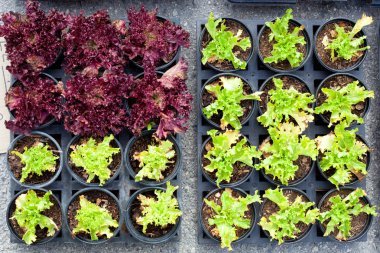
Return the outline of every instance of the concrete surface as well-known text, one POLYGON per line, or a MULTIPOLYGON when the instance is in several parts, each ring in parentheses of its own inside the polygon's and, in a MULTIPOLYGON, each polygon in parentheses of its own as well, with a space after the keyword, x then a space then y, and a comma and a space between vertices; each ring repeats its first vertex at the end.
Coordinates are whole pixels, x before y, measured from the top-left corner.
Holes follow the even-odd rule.
MULTIPOLYGON (((9 243, 9 233, 5 221, 5 209, 10 197, 8 190, 10 180, 5 169, 5 156, 0 154, 0 252, 60 252, 64 253, 79 252, 177 252, 185 253, 196 252, 220 252, 219 247, 204 246, 197 243, 196 176, 196 119, 194 110, 191 118, 189 131, 185 134, 183 140, 184 154, 183 185, 182 183, 183 207, 182 240, 178 243, 169 243, 162 245, 151 246, 138 244, 125 246, 107 245, 94 246, 82 245, 69 245, 49 244, 44 246, 32 247, 9 243)), ((108 9, 112 17, 119 17, 125 14, 124 8, 144 2, 148 8, 159 7, 160 14, 167 17, 180 18, 183 26, 191 32, 191 48, 184 50, 184 54, 190 63, 188 87, 194 95, 196 91, 195 72, 195 54, 196 50, 195 23, 197 19, 206 18, 211 10, 217 16, 224 16, 238 18, 261 18, 269 20, 283 13, 286 7, 261 7, 232 5, 225 0, 149 0, 142 1, 136 0, 41 0, 45 9, 55 7, 64 11, 77 11, 82 8, 86 13, 90 13, 100 8, 108 9)), ((377 98, 372 102, 372 106, 367 119, 367 139, 373 150, 372 156, 373 160, 372 167, 367 178, 367 192, 374 205, 380 205, 380 175, 379 171, 380 153, 380 132, 378 132, 380 120, 380 98, 378 55, 378 20, 380 9, 356 5, 350 0, 347 5, 343 5, 321 3, 321 0, 299 0, 299 4, 294 7, 294 16, 298 19, 328 19, 341 16, 356 19, 364 12, 375 17, 375 23, 366 29, 371 47, 368 57, 364 64, 365 74, 365 82, 377 93, 377 98)), ((338 253, 342 252, 373 253, 380 252, 380 231, 379 218, 375 218, 373 225, 368 234, 368 241, 361 243, 342 244, 336 243, 314 243, 261 247, 253 245, 235 245, 234 252, 285 252, 300 253, 331 252, 338 253)), ((20 0, 0 0, 0 12, 13 11, 23 11, 24 1, 20 0)))

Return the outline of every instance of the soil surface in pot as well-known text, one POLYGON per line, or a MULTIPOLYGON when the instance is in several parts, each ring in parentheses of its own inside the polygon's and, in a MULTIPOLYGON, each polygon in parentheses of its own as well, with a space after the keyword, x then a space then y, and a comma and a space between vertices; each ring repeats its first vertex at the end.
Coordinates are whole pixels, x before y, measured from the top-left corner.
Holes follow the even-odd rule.
MULTIPOLYGON (((369 217, 370 216, 365 213, 361 213, 357 216, 352 216, 351 223, 351 229, 350 231, 351 235, 346 239, 349 240, 355 237, 361 233, 366 227, 369 217)), ((322 213, 331 210, 332 204, 329 200, 330 198, 338 195, 339 194, 341 198, 344 198, 352 192, 352 190, 344 189, 342 190, 333 192, 324 200, 321 206, 320 211, 322 213)), ((336 238, 339 232, 339 230, 338 229, 334 229, 334 231, 332 235, 336 238)), ((367 204, 369 204, 363 199, 365 198, 360 198, 360 202, 363 206, 367 204)), ((326 221, 321 225, 325 228, 327 227, 328 221, 326 221)))
MULTIPOLYGON (((241 108, 243 108, 243 115, 239 118, 240 122, 242 122, 246 120, 254 106, 254 104, 253 100, 242 100, 240 103, 241 108)), ((202 109, 206 107, 211 104, 217 100, 217 97, 214 96, 205 89, 204 88, 202 95, 202 109)), ((210 120, 220 126, 220 122, 223 116, 223 112, 220 110, 218 110, 218 114, 213 114, 215 115, 211 116, 210 120)), ((247 95, 254 93, 249 84, 247 84, 243 79, 243 95, 247 95)), ((206 85, 218 85, 216 84, 222 85, 222 83, 220 80, 220 76, 218 79, 206 85)), ((231 78, 230 76, 226 76, 224 77, 231 78)))
MULTIPOLYGON (((17 141, 12 150, 10 150, 8 157, 9 166, 13 174, 17 180, 20 180, 22 175, 22 169, 25 165, 21 164, 21 159, 17 156, 10 152, 14 150, 23 153, 25 147, 31 148, 39 143, 43 143, 44 145, 48 145, 48 150, 52 150, 53 154, 59 157, 60 154, 55 145, 49 138, 39 135, 30 135, 23 138, 17 141)), ((56 159, 56 172, 44 171, 40 177, 36 174, 29 174, 28 178, 22 183, 27 184, 40 184, 44 183, 48 181, 58 172, 60 161, 60 159, 56 159)))
MULTIPOLYGON (((208 219, 213 218, 216 214, 214 210, 206 204, 204 202, 201 210, 202 214, 202 221, 205 227, 212 236, 220 240, 221 238, 216 228, 216 225, 209 225, 208 220, 208 219)), ((222 192, 223 194, 224 189, 222 189, 210 195, 207 199, 207 200, 215 202, 218 206, 222 205, 221 198, 222 192)), ((248 209, 244 214, 244 218, 247 219, 251 220, 251 224, 252 224, 255 217, 254 216, 254 210, 252 205, 248 205, 248 209)), ((235 227, 235 232, 238 238, 239 238, 245 235, 249 230, 250 229, 244 229, 239 227, 235 227)), ((244 195, 238 191, 231 189, 232 190, 232 194, 233 198, 244 197, 244 195)))
MULTIPOLYGON (((61 229, 62 225, 62 214, 60 206, 56 200, 53 196, 50 196, 50 200, 53 204, 50 208, 50 209, 43 211, 42 214, 50 218, 54 221, 58 228, 58 232, 61 229)), ((36 228, 36 233, 37 239, 35 243, 37 243, 47 238, 47 232, 48 232, 47 228, 41 229, 38 225, 36 228)), ((10 219, 10 222, 12 227, 18 236, 21 238, 25 233, 24 229, 20 227, 16 220, 17 219, 10 219)), ((16 207, 15 202, 13 202, 11 207, 10 209, 10 213, 13 217, 14 211, 15 213, 16 207)), ((45 194, 45 192, 37 190, 35 190, 37 194, 38 197, 43 197, 45 194)))
MULTIPOLYGON (((268 220, 271 215, 273 215, 279 211, 280 209, 277 205, 277 204, 273 202, 268 199, 267 198, 265 202, 264 200, 262 215, 264 217, 268 220)), ((308 200, 304 195, 293 190, 288 189, 286 189, 282 191, 285 197, 286 196, 289 202, 293 203, 297 197, 297 196, 301 196, 303 202, 308 202, 308 200)), ((300 232, 296 234, 297 239, 307 232, 310 225, 302 222, 300 222, 296 224, 296 226, 300 231, 300 232)), ((292 238, 287 238, 286 236, 285 240, 292 240, 292 238)))
MULTIPOLYGON (((236 35, 240 29, 242 32, 240 36, 242 38, 246 38, 246 37, 250 38, 250 34, 248 30, 241 24, 235 21, 227 19, 224 23, 227 27, 226 31, 231 31, 232 33, 236 35)), ((219 69, 224 70, 233 70, 235 69, 232 63, 232 62, 225 60, 213 59, 212 61, 207 63, 219 69)), ((234 47, 233 50, 234 55, 241 60, 247 62, 247 59, 248 60, 252 50, 253 43, 251 40, 251 47, 249 48, 245 51, 241 48, 237 46, 234 47)), ((207 47, 208 44, 212 39, 210 35, 207 31, 207 29, 206 29, 202 38, 202 40, 201 44, 202 50, 207 47)))
MULTIPOLYGON (((104 192, 94 190, 85 192, 79 195, 69 204, 67 216, 70 230, 71 232, 79 224, 75 217, 79 209, 80 211, 80 201, 79 196, 84 195, 87 200, 98 205, 99 206, 108 210, 114 220, 119 221, 120 217, 120 211, 117 203, 111 196, 104 192)), ((82 232, 76 234, 75 237, 91 240, 91 235, 86 233, 82 232)), ((98 236, 99 240, 107 239, 106 235, 101 235, 103 236, 98 236)), ((118 228, 109 227, 112 232, 118 228)))
MULTIPOLYGON (((268 57, 271 57, 274 44, 276 44, 275 38, 271 41, 269 41, 269 37, 271 33, 271 29, 269 27, 265 27, 259 39, 259 49, 262 56, 263 60, 268 57)), ((281 70, 288 70, 293 69, 288 60, 284 60, 277 63, 265 63, 267 64, 274 68, 281 70)), ((297 44, 296 47, 297 47, 297 51, 303 54, 303 58, 305 59, 307 55, 307 44, 303 45, 301 44, 297 44)), ((289 22, 289 26, 288 30, 290 34, 294 29, 299 26, 289 22)), ((300 31, 298 35, 304 37, 304 38, 307 43, 307 39, 304 31, 300 31)))
MULTIPOLYGON (((88 174, 83 167, 78 167, 71 161, 70 156, 73 150, 72 147, 75 146, 81 145, 87 143, 87 142, 89 138, 85 137, 82 137, 75 141, 70 147, 68 155, 69 165, 74 173, 76 174, 85 181, 86 183, 89 176, 88 174)), ((111 173, 110 178, 114 177, 113 176, 118 170, 121 164, 121 151, 118 152, 120 153, 114 154, 112 156, 112 161, 110 165, 108 167, 111 171, 111 173)), ((110 143, 112 148, 119 148, 119 147, 114 139, 110 143)), ((95 178, 90 182, 93 183, 100 183, 99 179, 96 175, 95 178)), ((97 143, 101 143, 103 140, 103 138, 94 138, 96 142, 97 143)))
MULTIPOLYGON (((132 221, 132 223, 135 229, 145 236, 151 238, 157 238, 161 237, 165 235, 171 231, 175 225, 173 224, 169 224, 165 227, 156 226, 152 224, 148 224, 145 235, 143 232, 143 226, 138 224, 137 224, 136 220, 144 215, 142 213, 143 209, 139 201, 137 198, 132 202, 130 212, 130 217, 132 221)), ((153 198, 157 200, 157 198, 153 191, 149 192, 145 192, 141 194, 147 197, 153 198)), ((178 223, 178 218, 177 221, 178 223)))
MULTIPOLYGON (((337 25, 344 28, 346 32, 350 32, 353 28, 353 24, 350 22, 341 20, 339 21, 333 22, 326 25, 322 28, 318 34, 316 39, 316 43, 315 48, 316 46, 317 53, 322 62, 331 68, 339 70, 348 68, 354 65, 359 62, 365 53, 365 51, 359 51, 356 56, 353 56, 351 60, 346 60, 342 58, 338 58, 333 62, 330 57, 331 57, 331 49, 325 49, 325 47, 322 43, 324 37, 327 36, 330 41, 336 38, 337 34, 335 31, 335 25, 337 25)), ((361 36, 361 33, 359 33, 354 36, 356 38, 361 36)))
MULTIPOLYGON (((321 105, 327 100, 328 96, 324 93, 323 93, 321 89, 324 88, 335 89, 342 88, 346 86, 356 80, 350 76, 344 75, 337 75, 330 78, 324 82, 321 88, 318 92, 316 100, 317 107, 321 105)), ((352 106, 351 108, 351 112, 362 118, 364 114, 366 109, 366 104, 368 100, 367 98, 364 102, 360 102, 357 104, 352 106)), ((321 115, 328 121, 330 120, 331 114, 330 112, 326 112, 321 115)), ((358 86, 362 86, 361 82, 358 86)))
MULTIPOLYGON (((153 136, 153 132, 152 134, 143 135, 138 137, 135 141, 130 148, 128 155, 128 158, 131 166, 134 172, 137 174, 141 169, 139 166, 139 161, 134 159, 133 156, 135 153, 139 153, 148 149, 148 145, 152 145, 156 146, 160 144, 159 143, 153 136)), ((168 177, 168 176, 172 174, 175 169, 176 165, 177 157, 177 152, 174 157, 168 160, 171 162, 167 164, 167 168, 165 170, 161 172, 164 177, 161 181, 168 177)), ((144 178, 144 180, 149 181, 156 181, 146 178, 144 178)), ((173 150, 175 150, 175 146, 173 143, 173 150)))

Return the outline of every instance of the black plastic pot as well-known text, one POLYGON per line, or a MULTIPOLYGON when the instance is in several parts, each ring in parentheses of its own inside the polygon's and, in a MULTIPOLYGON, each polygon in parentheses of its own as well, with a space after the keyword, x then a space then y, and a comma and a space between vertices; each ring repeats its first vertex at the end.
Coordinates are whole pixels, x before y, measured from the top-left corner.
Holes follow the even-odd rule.
POLYGON ((120 203, 118 199, 113 193, 106 189, 98 187, 87 187, 89 188, 84 188, 75 193, 70 199, 67 206, 65 208, 64 216, 66 225, 69 231, 72 235, 74 239, 87 244, 91 244, 95 245, 97 244, 101 244, 110 240, 116 235, 118 234, 121 228, 123 220, 123 211, 121 207, 120 203), (68 214, 69 208, 72 202, 77 199, 81 195, 87 195, 85 194, 92 191, 97 191, 102 192, 111 197, 116 203, 118 207, 119 213, 119 220, 118 222, 119 226, 115 230, 113 233, 113 237, 105 239, 100 239, 96 241, 82 237, 78 236, 72 234, 70 227, 68 219, 68 214))
MULTIPOLYGON (((10 219, 12 216, 15 209, 15 202, 18 197, 22 194, 26 193, 29 190, 33 190, 37 192, 39 191, 44 193, 48 192, 48 190, 40 188, 32 188, 28 189, 25 189, 19 192, 14 196, 10 202, 7 207, 6 216, 6 220, 8 228, 14 237, 18 239, 20 242, 25 243, 22 239, 16 232, 13 227, 10 221, 10 219)), ((59 207, 61 211, 61 227, 57 230, 53 236, 37 241, 30 245, 39 245, 44 244, 52 240, 57 237, 61 230, 63 225, 62 222, 62 215, 63 217, 61 204, 57 197, 53 194, 51 196, 59 207)))
MULTIPOLYGON (((211 191, 203 198, 203 202, 202 203, 201 208, 199 211, 199 221, 204 232, 211 239, 220 243, 221 240, 213 236, 207 229, 204 223, 203 222, 202 210, 205 205, 204 199, 206 199, 210 196, 217 192, 219 192, 226 189, 227 188, 218 188, 220 189, 215 189, 211 191)), ((252 206, 253 212, 253 218, 251 221, 251 225, 247 232, 232 243, 236 243, 241 241, 248 237, 250 235, 254 228, 257 220, 257 214, 256 209, 254 204, 249 204, 252 206)), ((234 191, 241 193, 243 197, 247 197, 247 193, 243 190, 238 188, 230 188, 234 191)))
MULTIPOLYGON (((126 210, 125 220, 127 229, 132 236, 136 239, 144 243, 151 244, 158 244, 163 243, 168 241, 176 234, 179 229, 181 221, 181 217, 177 218, 177 222, 169 232, 164 235, 160 237, 154 238, 149 237, 145 235, 134 227, 131 215, 132 207, 133 202, 137 199, 138 195, 141 194, 149 192, 153 192, 155 190, 160 190, 165 191, 165 188, 159 187, 145 187, 135 192, 129 199, 127 203, 126 210)), ((181 207, 180 200, 178 200, 179 209, 181 210, 181 207)))
MULTIPOLYGON (((369 90, 366 84, 359 79, 353 75, 349 73, 334 73, 336 74, 332 74, 325 78, 319 85, 316 91, 316 107, 319 106, 317 98, 319 93, 323 91, 320 90, 323 88, 325 82, 334 77, 342 75, 347 76, 359 81, 359 85, 360 85, 364 86, 366 90, 369 90)), ((364 118, 369 110, 371 104, 369 99, 368 98, 365 100, 365 104, 364 113, 362 117, 364 118)), ((323 114, 319 114, 319 115, 323 121, 327 124, 331 123, 330 122, 329 119, 324 116, 323 114)), ((357 122, 353 122, 352 121, 351 126, 357 124, 357 122)), ((332 124, 335 125, 337 124, 332 124)))
MULTIPOLYGON (((358 240, 367 233, 372 224, 373 219, 372 215, 368 215, 368 217, 365 228, 359 234, 352 238, 345 241, 341 241, 335 238, 333 234, 331 234, 328 236, 332 241, 345 243, 346 242, 353 242, 358 240)), ((320 209, 325 200, 333 193, 339 190, 336 189, 332 189, 326 193, 319 202, 318 207, 320 209)), ((325 227, 318 220, 318 225, 322 232, 324 233, 325 231, 325 227)), ((339 189, 341 190, 339 191, 345 190, 349 190, 353 191, 357 189, 355 188, 347 187, 343 187, 339 189)), ((367 196, 362 197, 362 198, 365 202, 371 206, 372 206, 370 201, 367 196)))
MULTIPOLYGON (((302 240, 308 236, 310 232, 313 225, 314 224, 310 224, 307 226, 309 226, 305 233, 301 235, 297 238, 288 240, 284 240, 284 244, 288 244, 298 242, 302 240)), ((309 202, 311 201, 307 194, 301 190, 298 189, 293 187, 281 187, 281 190, 290 190, 298 193, 306 197, 307 201, 309 202)), ((263 215, 264 207, 267 201, 269 201, 268 199, 264 199, 264 200, 261 206, 260 215, 260 220, 262 216, 263 218, 263 215)), ((271 238, 269 233, 265 230, 261 229, 268 238, 271 238)))
MULTIPOLYGON (((309 35, 305 28, 304 30, 301 31, 303 34, 305 38, 306 44, 306 53, 303 60, 298 67, 293 68, 289 69, 280 69, 273 67, 268 63, 265 63, 262 54, 260 50, 260 45, 258 48, 258 55, 262 63, 269 69, 275 72, 281 73, 285 73, 292 72, 298 70, 303 67, 310 57, 311 55, 312 49, 311 40, 309 35)), ((260 29, 260 31, 258 35, 258 44, 260 44, 260 39, 263 33, 266 29, 271 29, 265 25, 260 29)), ((298 27, 302 26, 298 21, 291 19, 289 22, 294 25, 298 27)), ((273 23, 276 20, 272 20, 273 23)))
MULTIPOLYGON (((162 180, 158 182, 151 180, 144 180, 137 182, 143 185, 153 187, 162 185, 171 180, 177 175, 178 171, 182 166, 182 153, 180 148, 175 138, 171 135, 170 135, 166 138, 173 143, 174 148, 176 155, 176 164, 174 169, 172 173, 168 176, 162 180)), ((127 170, 129 174, 132 178, 135 178, 136 174, 132 167, 129 157, 130 150, 137 139, 141 137, 149 135, 153 135, 155 133, 156 129, 151 129, 153 130, 146 130, 142 132, 140 136, 136 137, 137 136, 133 136, 129 141, 124 152, 124 156, 125 164, 127 170)))
POLYGON ((14 148, 14 147, 18 142, 24 138, 28 137, 30 136, 20 135, 18 136, 13 140, 8 148, 6 156, 7 157, 7 161, 6 166, 10 176, 16 183, 24 187, 41 188, 45 187, 51 184, 57 179, 61 172, 63 167, 63 153, 61 148, 57 141, 51 136, 49 134, 42 132, 35 131, 30 133, 32 135, 39 135, 48 138, 55 146, 59 153, 59 165, 53 177, 49 180, 43 183, 38 184, 34 184, 22 183, 15 177, 11 169, 8 159, 10 153, 14 148))
MULTIPOLYGON (((240 70, 243 71, 248 69, 248 65, 253 55, 254 51, 254 42, 253 37, 247 26, 240 21, 236 19, 232 18, 222 18, 222 20, 226 20, 238 23, 243 27, 244 27, 247 32, 248 32, 251 43, 251 48, 246 50, 250 50, 250 53, 248 59, 246 60, 247 64, 247 68, 245 69, 231 69, 227 70, 223 69, 220 69, 209 63, 205 63, 207 67, 219 72, 223 72, 226 73, 238 71, 240 70)), ((198 49, 199 47, 201 58, 202 56, 202 42, 204 35, 205 37, 206 32, 208 33, 206 28, 204 27, 201 33, 201 35, 198 42, 198 49)))
MULTIPOLYGON (((237 77, 241 79, 242 79, 243 83, 244 83, 250 86, 252 92, 254 92, 254 88, 251 83, 249 83, 246 79, 239 75, 234 73, 221 73, 212 77, 206 81, 201 90, 200 97, 199 105, 199 109, 202 115, 202 116, 209 124, 218 129, 220 129, 220 125, 210 119, 207 118, 204 114, 202 108, 203 110, 202 103, 202 93, 207 92, 205 88, 207 85, 213 82, 221 77, 237 77)), ((243 125, 248 122, 251 117, 254 113, 256 109, 256 104, 254 100, 252 100, 252 108, 246 118, 241 121, 241 125, 243 125)))
MULTIPOLYGON (((202 165, 203 152, 205 149, 206 144, 211 140, 211 137, 208 137, 204 143, 203 142, 202 148, 199 152, 198 157, 198 163, 200 167, 199 169, 202 171, 204 177, 212 184, 216 186, 217 186, 216 181, 210 177, 211 176, 207 173, 206 172, 202 165)), ((250 172, 243 178, 236 182, 228 183, 221 183, 219 187, 222 188, 231 187, 229 188, 236 187, 237 187, 248 180, 251 176, 254 170, 254 168, 251 168, 250 172)), ((242 135, 243 137, 247 139, 248 143, 248 145, 253 146, 253 145, 246 136, 242 135)), ((254 159, 254 164, 256 163, 256 159, 254 159)))
MULTIPOLYGON (((314 39, 314 53, 318 61, 323 67, 332 72, 342 73, 351 71, 359 67, 364 61, 368 53, 368 50, 365 50, 363 55, 360 60, 350 67, 343 69, 335 69, 331 67, 326 65, 319 56, 318 53, 317 46, 316 48, 318 35, 321 32, 324 27, 325 26, 331 23, 335 23, 341 21, 347 22, 352 24, 352 28, 355 24, 355 22, 349 19, 345 18, 335 18, 326 22, 319 27, 315 34, 314 39)), ((361 38, 361 36, 365 36, 365 34, 363 30, 361 30, 358 34, 361 38)), ((367 46, 367 39, 365 39, 364 42, 363 47, 367 46)))
MULTIPOLYGON (((83 137, 78 135, 73 137, 67 146, 65 150, 65 161, 66 167, 73 178, 81 184, 88 187, 94 187, 99 186, 99 183, 87 183, 85 179, 84 179, 79 175, 73 171, 72 167, 70 164, 70 153, 72 152, 70 148, 72 145, 76 145, 78 141, 83 137)), ((119 166, 115 173, 104 183, 105 184, 100 187, 103 187, 114 181, 118 176, 123 166, 123 153, 121 145, 119 141, 115 138, 114 139, 111 143, 114 142, 120 150, 120 157, 121 161, 119 166)))

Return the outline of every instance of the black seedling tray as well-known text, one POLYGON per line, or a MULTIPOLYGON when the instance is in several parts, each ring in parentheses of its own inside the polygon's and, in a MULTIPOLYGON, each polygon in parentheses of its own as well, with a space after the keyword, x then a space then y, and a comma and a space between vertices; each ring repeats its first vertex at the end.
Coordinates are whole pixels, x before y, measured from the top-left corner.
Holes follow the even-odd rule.
POLYGON ((291 5, 296 4, 298 0, 228 0, 229 2, 234 3, 254 4, 258 5, 273 6, 277 6, 281 5, 282 6, 287 5, 291 5))
MULTIPOLYGON (((263 20, 241 20, 248 28, 252 35, 254 52, 246 70, 233 72, 240 75, 248 81, 254 88, 256 92, 259 89, 265 80, 276 73, 269 70, 265 66, 259 59, 258 54, 258 34, 265 21, 263 20)), ((197 37, 198 41, 197 54, 197 97, 198 101, 197 108, 198 122, 197 141, 198 153, 201 152, 203 142, 208 138, 207 131, 213 129, 202 116, 199 105, 201 102, 201 90, 204 83, 218 72, 201 65, 201 54, 199 44, 199 39, 206 20, 197 21, 197 37)), ((317 204, 324 194, 335 186, 323 178, 318 169, 315 163, 309 176, 300 185, 293 186, 304 191, 305 191, 309 198, 317 204)), ((321 81, 332 73, 324 69, 312 53, 311 57, 301 69, 290 73, 304 79, 313 95, 321 81)), ((241 132, 257 147, 268 135, 266 129, 257 122, 258 111, 256 105, 256 110, 248 122, 242 127, 241 132)), ((262 195, 266 189, 276 187, 266 180, 260 172, 255 170, 247 181, 238 187, 252 195, 257 189, 262 195)), ((200 213, 203 199, 209 191, 213 190, 216 186, 212 185, 202 174, 201 164, 198 164, 198 209, 200 213)), ((315 121, 309 125, 304 134, 312 138, 329 133, 330 131, 327 126, 318 115, 315 115, 315 121)), ((267 244, 270 242, 268 237, 264 234, 260 227, 256 224, 254 229, 250 236, 238 243, 267 244)), ((304 242, 324 242, 331 241, 329 237, 325 237, 316 224, 314 224, 308 236, 301 241, 304 242)), ((305 27, 310 36, 312 41, 315 33, 323 21, 300 21, 305 27)), ((201 221, 199 221, 198 234, 198 240, 200 244, 217 244, 217 242, 209 238, 203 231, 201 225, 201 221)), ((363 73, 360 68, 350 72, 350 73, 362 80, 363 73)), ((364 125, 358 125, 358 134, 364 138, 364 125)), ((365 188, 365 181, 353 184, 353 187, 360 187, 365 188)), ((367 236, 365 235, 357 241, 367 241, 367 236)), ((260 206, 256 205, 257 212, 260 212, 260 206)), ((256 217, 256 222, 260 218, 256 217)), ((277 244, 274 240, 272 243, 277 244)))

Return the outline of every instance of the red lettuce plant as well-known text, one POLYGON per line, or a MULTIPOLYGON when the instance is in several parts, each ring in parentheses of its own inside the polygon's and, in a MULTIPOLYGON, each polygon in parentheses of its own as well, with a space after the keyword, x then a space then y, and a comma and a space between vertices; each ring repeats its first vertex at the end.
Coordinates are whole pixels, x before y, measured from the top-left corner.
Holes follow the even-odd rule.
POLYGON ((185 124, 188 120, 191 108, 192 97, 186 87, 187 71, 188 65, 182 58, 177 64, 163 74, 159 79, 153 65, 144 69, 144 76, 140 79, 136 79, 129 96, 130 116, 127 124, 130 130, 136 135, 140 134, 142 129, 153 124, 158 124, 156 135, 160 138, 164 138, 170 133, 178 133, 186 130, 185 124))
POLYGON ((128 10, 128 16, 129 24, 127 36, 125 40, 127 47, 127 53, 130 59, 137 61, 138 59, 142 60, 144 67, 148 62, 156 66, 161 60, 165 63, 169 62, 174 57, 176 52, 180 46, 189 47, 189 33, 180 26, 173 23, 167 20, 161 20, 156 17, 157 9, 150 11, 145 10, 143 5, 139 11, 133 8, 128 10))
POLYGON ((78 135, 103 137, 109 133, 118 134, 124 126, 127 119, 126 111, 123 107, 123 99, 127 94, 129 88, 134 78, 117 69, 115 70, 107 70, 103 73, 99 75, 94 71, 88 71, 85 73, 79 73, 67 81, 66 88, 64 92, 64 96, 66 100, 64 107, 65 114, 64 125, 67 130, 78 135))
POLYGON ((11 65, 6 68, 11 73, 18 79, 23 81, 27 80, 29 84, 33 82, 33 77, 38 76, 40 72, 55 62, 59 54, 62 47, 61 42, 61 32, 66 26, 67 22, 67 18, 63 13, 53 10, 47 14, 43 11, 39 9, 40 5, 37 1, 31 0, 26 1, 26 15, 12 12, 6 13, 1 16, 1 20, 4 24, 0 26, 0 37, 5 37, 6 43, 6 52, 11 65), (31 80, 26 79, 31 78, 31 80))

